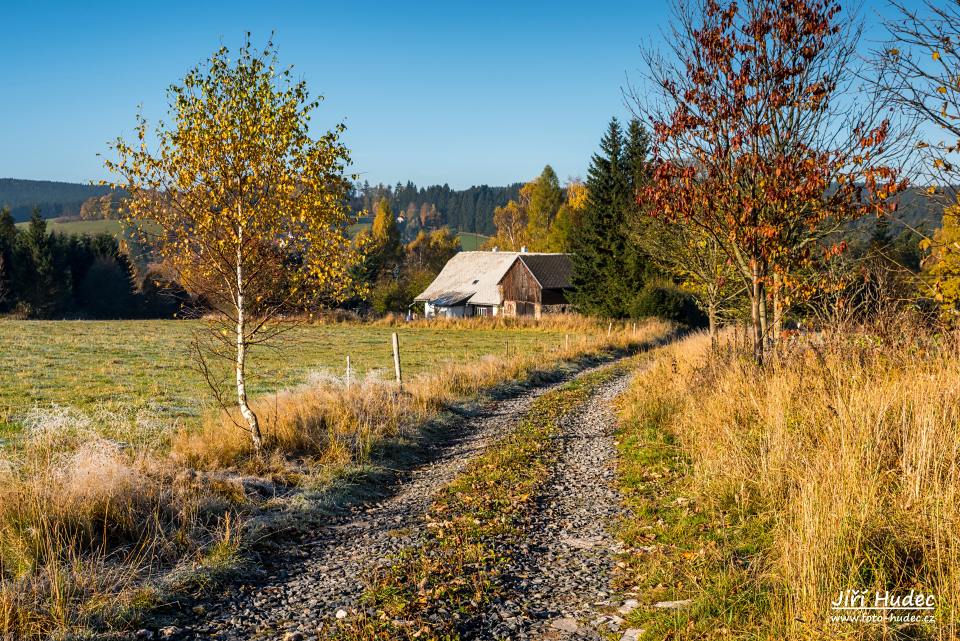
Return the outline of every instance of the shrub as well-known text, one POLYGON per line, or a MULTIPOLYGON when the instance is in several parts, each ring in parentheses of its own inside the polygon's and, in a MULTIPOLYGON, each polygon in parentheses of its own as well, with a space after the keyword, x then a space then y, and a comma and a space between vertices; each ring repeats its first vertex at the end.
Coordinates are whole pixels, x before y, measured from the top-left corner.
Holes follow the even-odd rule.
POLYGON ((101 256, 94 260, 78 289, 77 295, 82 309, 86 315, 98 319, 112 319, 127 318, 135 311, 136 303, 131 283, 131 274, 120 266, 115 258, 101 256))
POLYGON ((652 281, 647 283, 634 300, 631 306, 631 316, 638 318, 655 317, 684 325, 693 328, 701 328, 707 326, 707 317, 697 305, 694 298, 671 283, 664 281, 652 281))

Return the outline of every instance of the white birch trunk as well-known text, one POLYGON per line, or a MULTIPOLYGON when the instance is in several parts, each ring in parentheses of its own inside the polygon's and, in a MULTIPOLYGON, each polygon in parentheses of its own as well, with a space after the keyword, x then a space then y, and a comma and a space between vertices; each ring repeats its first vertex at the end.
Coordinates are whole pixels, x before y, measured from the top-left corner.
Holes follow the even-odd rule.
POLYGON ((245 386, 246 335, 245 330, 245 301, 243 275, 242 254, 243 233, 240 227, 238 235, 238 244, 236 258, 236 351, 236 379, 238 406, 241 414, 246 421, 250 432, 254 454, 259 457, 262 451, 262 439, 258 419, 256 415, 249 406, 245 386))

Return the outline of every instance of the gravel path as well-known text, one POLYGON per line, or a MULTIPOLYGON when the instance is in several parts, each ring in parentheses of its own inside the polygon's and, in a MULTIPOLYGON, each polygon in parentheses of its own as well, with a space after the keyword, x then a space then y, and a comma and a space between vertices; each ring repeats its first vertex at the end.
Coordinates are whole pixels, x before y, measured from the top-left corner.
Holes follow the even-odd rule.
MULTIPOLYGON (((316 532, 313 540, 283 544, 268 558, 262 558, 262 568, 244 582, 225 587, 218 595, 193 605, 189 620, 179 620, 169 636, 161 630, 158 638, 211 639, 223 641, 304 640, 323 639, 323 629, 341 608, 349 611, 364 588, 363 579, 369 569, 381 564, 393 554, 418 542, 423 516, 436 491, 455 476, 493 440, 505 434, 529 408, 535 398, 562 384, 558 383, 529 390, 512 399, 491 402, 476 415, 463 420, 459 438, 438 446, 431 462, 404 476, 394 495, 373 505, 361 506, 340 517, 332 517, 328 526, 316 532)), ((599 503, 584 519, 595 519, 609 512, 612 498, 608 491, 592 491, 587 484, 605 485, 610 473, 602 469, 611 453, 607 437, 593 438, 588 433, 605 431, 606 427, 598 424, 600 408, 594 400, 577 421, 571 421, 570 439, 565 442, 564 462, 576 465, 576 471, 560 472, 550 489, 559 495, 566 487, 590 493, 589 501, 599 503)), ((570 514, 579 526, 552 527, 552 534, 592 541, 589 537, 603 537, 601 524, 583 522, 573 502, 548 500, 545 518, 570 514)), ((555 567, 558 555, 545 548, 545 561, 555 567)), ((603 397, 608 400, 623 384, 608 387, 603 397)), ((571 547, 569 551, 585 551, 592 558, 596 553, 571 547)), ((599 569, 592 561, 586 567, 599 569)), ((577 590, 573 583, 565 587, 577 590)), ((539 541, 534 551, 540 553, 539 541)))
POLYGON ((619 629, 623 621, 619 616, 635 606, 637 602, 617 600, 610 590, 611 571, 620 545, 607 529, 623 512, 622 502, 613 481, 615 456, 613 399, 624 390, 630 379, 630 375, 621 375, 601 385, 587 402, 564 419, 557 445, 562 450, 552 475, 537 502, 537 508, 529 517, 526 541, 513 550, 514 565, 506 573, 506 596, 492 606, 477 628, 464 634, 464 639, 601 639, 619 629))

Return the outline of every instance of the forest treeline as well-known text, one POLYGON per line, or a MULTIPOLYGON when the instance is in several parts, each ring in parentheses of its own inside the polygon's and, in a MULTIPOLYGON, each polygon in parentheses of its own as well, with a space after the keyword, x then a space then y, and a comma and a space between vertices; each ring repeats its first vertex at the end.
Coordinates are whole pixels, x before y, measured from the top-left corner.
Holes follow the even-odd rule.
POLYGON ((379 202, 386 199, 394 213, 401 219, 402 235, 408 240, 414 239, 419 231, 448 227, 455 230, 490 235, 495 232, 494 213, 496 208, 518 198, 522 183, 515 183, 504 187, 483 185, 461 190, 452 189, 447 184, 419 187, 410 181, 393 186, 381 184, 371 185, 367 182, 356 185, 350 201, 354 211, 374 212, 379 202))
MULTIPOLYGON (((500 186, 479 185, 463 189, 455 189, 447 185, 418 186, 410 181, 394 185, 378 184, 373 185, 365 181, 354 186, 350 196, 350 206, 356 212, 367 212, 372 216, 380 200, 387 198, 392 210, 405 220, 403 235, 408 240, 412 240, 422 228, 428 230, 448 227, 460 231, 489 235, 494 232, 493 213, 495 208, 517 198, 522 183, 500 186)), ((29 220, 34 209, 39 209, 43 218, 74 217, 85 219, 117 218, 121 216, 115 191, 105 186, 46 181, 11 179, 0 179, 0 207, 7 207, 16 223, 29 220)))
MULTIPOLYGON (((355 294, 336 305, 364 313, 407 313, 415 296, 427 286, 451 256, 462 249, 455 230, 491 235, 485 248, 572 253, 575 264, 573 302, 581 312, 611 318, 658 316, 693 326, 706 325, 718 315, 721 301, 726 316, 746 316, 740 293, 714 287, 706 298, 688 264, 678 271, 674 258, 684 253, 663 240, 672 234, 635 197, 651 179, 650 135, 637 118, 624 126, 614 118, 601 138, 584 179, 570 178, 562 183, 550 164, 533 180, 500 188, 483 185, 455 191, 447 185, 420 187, 411 182, 388 185, 354 184, 349 192, 349 207, 362 223, 354 243, 366 257, 352 269, 355 294)), ((69 236, 49 231, 43 206, 32 207, 30 224, 15 226, 22 204, 2 209, 0 249, 0 313, 29 318, 120 318, 171 317, 189 301, 188 307, 202 309, 203 300, 192 300, 133 234, 69 236)), ((862 218, 841 232, 849 269, 883 270, 885 287, 890 280, 902 286, 922 273, 920 240, 943 225, 943 206, 914 187, 899 194, 897 213, 885 218, 862 218)), ((39 181, 14 181, 0 180, 0 201, 22 203, 32 198, 41 203, 58 199, 52 212, 76 211, 82 219, 123 218, 122 198, 108 188, 39 181)), ((941 235, 954 236, 955 221, 951 217, 941 235)))
POLYGON ((80 235, 66 235, 48 231, 47 222, 36 208, 28 224, 22 228, 17 226, 9 209, 3 208, 0 212, 0 313, 27 318, 85 318, 104 319, 173 317, 188 298, 185 291, 151 266, 138 266, 129 254, 128 245, 110 234, 80 235))
MULTIPOLYGON (((658 316, 695 326, 707 324, 707 310, 684 280, 666 269, 656 255, 655 232, 632 196, 648 176, 649 135, 636 119, 629 123, 625 131, 615 118, 608 126, 592 159, 585 182, 575 178, 562 182, 549 164, 534 180, 505 187, 482 186, 458 191, 445 186, 418 187, 410 182, 394 186, 358 184, 351 194, 351 209, 368 221, 355 240, 366 256, 352 271, 357 293, 338 306, 362 312, 403 314, 410 310, 415 296, 429 284, 449 258, 462 248, 454 230, 481 221, 480 230, 491 235, 485 249, 572 252, 576 267, 572 300, 583 313, 616 318, 658 316), (638 219, 648 226, 639 239, 638 219)), ((63 235, 50 230, 40 207, 33 207, 28 225, 17 225, 11 207, 0 210, 0 313, 26 318, 170 318, 197 303, 130 234, 63 235)), ((848 257, 855 262, 870 253, 882 254, 915 275, 920 272, 921 251, 913 228, 930 232, 941 225, 942 211, 915 189, 903 192, 896 222, 867 220, 847 229, 848 257)), ((83 219, 120 218, 120 199, 108 190, 80 202, 83 219)))

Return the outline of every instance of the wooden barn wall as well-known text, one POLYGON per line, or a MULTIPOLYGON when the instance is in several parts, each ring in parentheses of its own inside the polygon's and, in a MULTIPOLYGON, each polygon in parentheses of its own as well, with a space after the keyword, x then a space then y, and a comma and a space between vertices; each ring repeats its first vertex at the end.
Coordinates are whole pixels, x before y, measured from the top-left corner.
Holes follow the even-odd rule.
POLYGON ((508 300, 541 303, 541 289, 536 280, 527 268, 520 261, 516 261, 504 276, 501 282, 503 299, 508 300))

